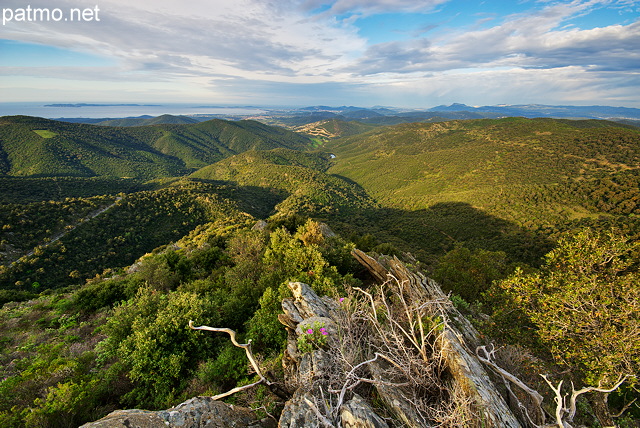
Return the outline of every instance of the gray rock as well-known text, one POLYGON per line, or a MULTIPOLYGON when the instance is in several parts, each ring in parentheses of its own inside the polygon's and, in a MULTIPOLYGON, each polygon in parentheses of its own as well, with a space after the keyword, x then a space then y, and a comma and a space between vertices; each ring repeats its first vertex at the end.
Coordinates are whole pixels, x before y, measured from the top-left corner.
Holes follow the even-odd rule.
POLYGON ((326 426, 319 421, 317 414, 308 402, 314 403, 314 399, 313 395, 309 393, 302 393, 299 389, 291 399, 287 401, 284 408, 279 421, 278 428, 314 428, 326 426))
POLYGON ((184 402, 171 409, 159 411, 137 410, 117 410, 97 421, 85 424, 80 428, 155 428, 159 427, 180 428, 220 428, 261 427, 274 426, 273 422, 258 420, 253 412, 249 409, 239 407, 213 400, 209 397, 195 397, 184 402))
POLYGON ((299 282, 292 282, 288 284, 294 296, 294 303, 301 317, 304 319, 316 316, 321 317, 330 317, 330 310, 311 288, 309 285, 299 282))
POLYGON ((268 226, 268 223, 264 220, 258 220, 251 229, 251 230, 256 231, 261 231, 265 230, 268 226))
POLYGON ((343 428, 387 428, 388 424, 383 419, 378 416, 364 399, 355 393, 352 399, 341 407, 341 423, 343 428))

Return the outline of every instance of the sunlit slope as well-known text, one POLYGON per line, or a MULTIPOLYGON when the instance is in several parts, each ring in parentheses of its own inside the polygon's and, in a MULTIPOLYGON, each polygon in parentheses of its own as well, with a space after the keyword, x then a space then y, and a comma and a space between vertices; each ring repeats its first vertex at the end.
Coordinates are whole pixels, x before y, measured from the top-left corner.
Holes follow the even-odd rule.
POLYGON ((186 169, 179 159, 167 157, 149 145, 142 139, 117 129, 80 124, 73 124, 22 116, 0 117, 0 173, 13 176, 106 176, 129 177, 155 177, 177 175, 185 173, 186 169))
POLYGON ((199 168, 236 154, 249 150, 267 150, 284 147, 289 149, 302 150, 309 147, 311 141, 307 137, 282 128, 270 126, 254 121, 228 121, 216 119, 192 125, 161 125, 152 127, 140 127, 132 128, 130 132, 134 135, 141 135, 143 139, 149 128, 161 134, 150 138, 146 137, 147 144, 166 155, 173 156, 182 160, 187 168, 199 168))
POLYGON ((265 150, 280 147, 302 149, 308 147, 309 139, 293 132, 252 121, 231 122, 220 120, 215 120, 189 125, 162 125, 124 128, 68 123, 23 116, 9 116, 0 118, 0 174, 15 176, 98 176, 152 178, 184 175, 198 168, 247 150, 256 149, 265 150))
POLYGON ((374 129, 377 125, 369 125, 355 121, 347 121, 335 119, 328 119, 295 127, 295 131, 301 133, 324 140, 355 135, 374 129))
POLYGON ((528 216, 580 216, 589 214, 582 206, 581 195, 566 188, 599 177, 638 168, 640 164, 640 131, 604 121, 572 121, 545 119, 507 118, 509 119, 460 121, 432 124, 416 123, 383 128, 364 134, 328 142, 325 147, 337 156, 328 172, 350 178, 364 187, 370 195, 386 206, 407 209, 425 208, 439 202, 465 202, 521 222, 528 216))
POLYGON ((330 155, 325 153, 306 153, 283 149, 278 149, 271 151, 248 151, 203 168, 192 174, 192 178, 229 181, 241 186, 253 186, 281 192, 286 199, 279 205, 279 211, 285 213, 305 212, 328 213, 336 210, 372 208, 375 204, 360 186, 341 177, 326 174, 324 170, 329 167, 330 155))

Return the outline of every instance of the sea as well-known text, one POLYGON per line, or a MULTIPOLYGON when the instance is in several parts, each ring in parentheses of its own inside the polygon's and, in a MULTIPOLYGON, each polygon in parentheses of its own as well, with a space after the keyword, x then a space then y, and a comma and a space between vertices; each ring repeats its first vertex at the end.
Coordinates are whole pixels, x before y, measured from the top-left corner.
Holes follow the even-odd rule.
POLYGON ((114 118, 137 117, 146 115, 154 117, 166 114, 192 116, 237 115, 257 115, 262 114, 266 111, 260 107, 250 106, 239 106, 192 104, 143 104, 73 103, 50 103, 0 102, 0 116, 23 115, 54 119, 65 118, 114 118))

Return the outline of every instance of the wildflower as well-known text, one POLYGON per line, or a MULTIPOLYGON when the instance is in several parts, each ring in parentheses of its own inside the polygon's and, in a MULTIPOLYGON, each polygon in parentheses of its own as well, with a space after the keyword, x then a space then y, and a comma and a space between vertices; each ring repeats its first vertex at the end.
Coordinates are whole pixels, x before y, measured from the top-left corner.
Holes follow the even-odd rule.
POLYGON ((311 328, 307 330, 308 335, 309 334, 313 334, 313 328, 312 330, 311 328))
POLYGON ((342 297, 338 300, 342 303, 344 301, 344 297, 342 297))

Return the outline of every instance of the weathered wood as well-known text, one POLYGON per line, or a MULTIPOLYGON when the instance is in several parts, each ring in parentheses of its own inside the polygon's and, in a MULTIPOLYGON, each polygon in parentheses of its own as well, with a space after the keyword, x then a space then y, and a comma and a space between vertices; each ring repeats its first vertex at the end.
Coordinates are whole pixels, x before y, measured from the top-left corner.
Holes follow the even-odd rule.
POLYGON ((432 301, 439 305, 442 314, 445 319, 444 328, 436 343, 443 355, 446 365, 454 380, 473 402, 476 408, 482 412, 485 427, 518 428, 522 426, 507 405, 504 399, 493 384, 486 371, 472 350, 480 344, 478 333, 468 320, 455 308, 437 283, 421 274, 412 272, 401 262, 396 258, 383 261, 386 265, 359 250, 355 249, 352 254, 377 280, 383 282, 393 278, 397 279, 404 287, 411 287, 413 292, 419 294, 425 301, 432 301))

